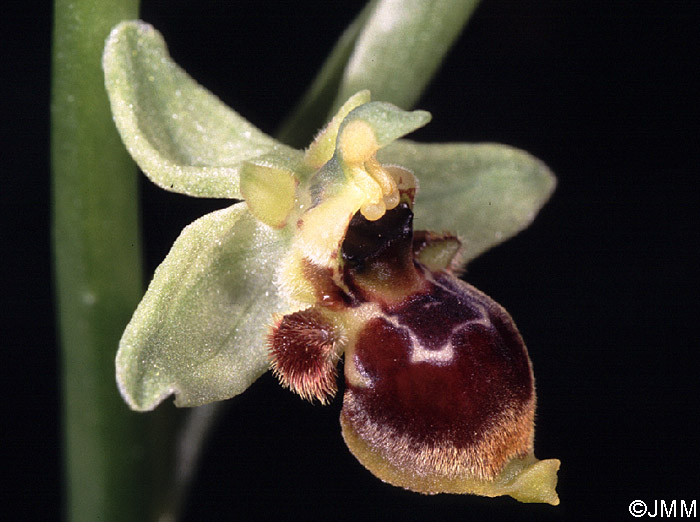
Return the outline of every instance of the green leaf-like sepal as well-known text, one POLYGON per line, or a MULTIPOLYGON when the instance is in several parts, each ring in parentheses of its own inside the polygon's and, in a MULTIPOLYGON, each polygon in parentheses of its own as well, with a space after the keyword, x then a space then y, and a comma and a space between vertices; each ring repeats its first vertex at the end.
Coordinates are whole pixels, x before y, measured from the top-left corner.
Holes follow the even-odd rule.
POLYGON ((419 176, 420 186, 415 204, 415 229, 457 233, 463 242, 462 261, 466 262, 515 235, 529 225, 552 194, 557 181, 545 164, 523 151, 499 144, 421 144, 402 139, 379 151, 378 158, 385 163, 395 163, 410 169, 419 176))
POLYGON ((170 57, 162 37, 154 28, 142 22, 124 22, 114 28, 107 41, 103 58, 106 85, 116 125, 131 155, 150 179, 164 189, 197 197, 240 198, 239 183, 239 172, 243 162, 266 156, 280 165, 291 167, 301 159, 302 153, 279 143, 256 128, 188 76, 170 57))
POLYGON ((273 283, 277 261, 290 243, 286 233, 267 227, 252 216, 244 202, 204 216, 184 229, 164 261, 156 271, 153 280, 122 337, 116 362, 118 384, 124 398, 134 410, 151 410, 170 394, 175 394, 177 406, 193 406, 229 398, 243 391, 269 367, 265 339, 274 313, 287 313, 287 308, 273 283))

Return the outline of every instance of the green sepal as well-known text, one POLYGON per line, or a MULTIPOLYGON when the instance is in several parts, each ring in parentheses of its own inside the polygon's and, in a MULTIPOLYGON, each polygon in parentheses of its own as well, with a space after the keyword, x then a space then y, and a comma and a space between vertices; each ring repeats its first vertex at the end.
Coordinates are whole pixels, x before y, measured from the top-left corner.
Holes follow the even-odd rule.
POLYGON ((492 247, 508 239, 527 227, 552 194, 557 180, 544 163, 523 151, 500 144, 421 144, 402 139, 379 151, 378 158, 384 163, 395 163, 411 169, 420 181, 415 203, 415 228, 457 234, 463 243, 462 262, 466 263, 492 247))
POLYGON ((292 165, 300 161, 302 153, 279 143, 259 130, 197 83, 172 61, 162 37, 152 26, 139 21, 128 21, 115 26, 107 40, 103 58, 105 81, 111 104, 114 120, 128 150, 145 174, 155 183, 166 190, 199 197, 240 198, 239 173, 243 163, 263 156, 274 157, 280 165, 292 165))
POLYGON ((273 229, 261 223, 249 212, 244 202, 204 216, 185 228, 156 272, 143 299, 136 310, 121 339, 116 361, 117 379, 121 393, 133 410, 151 410, 169 395, 174 394, 176 406, 194 406, 229 398, 242 392, 269 368, 265 340, 273 313, 286 313, 288 307, 278 293, 275 281, 276 264, 291 243, 287 233, 273 229))

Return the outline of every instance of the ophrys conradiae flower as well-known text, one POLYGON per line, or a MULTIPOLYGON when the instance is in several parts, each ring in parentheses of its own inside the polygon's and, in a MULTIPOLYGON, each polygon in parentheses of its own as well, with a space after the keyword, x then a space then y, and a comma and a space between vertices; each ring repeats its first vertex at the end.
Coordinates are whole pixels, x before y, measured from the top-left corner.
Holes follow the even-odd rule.
POLYGON ((155 274, 147 292, 124 333, 117 358, 117 375, 121 393, 133 409, 150 410, 172 393, 178 406, 193 406, 231 397, 243 391, 270 366, 283 384, 308 399, 328 402, 337 390, 336 373, 339 360, 344 357, 345 387, 341 423, 344 437, 352 453, 377 476, 393 484, 424 493, 453 492, 492 496, 507 494, 524 501, 558 503, 554 490, 558 460, 538 461, 533 455, 534 379, 524 343, 507 311, 488 297, 455 276, 466 262, 527 226, 553 189, 554 179, 544 165, 521 151, 498 145, 418 144, 400 138, 430 121, 426 111, 408 112, 386 103, 372 101, 365 90, 349 99, 306 151, 295 150, 265 135, 198 85, 169 59, 161 38, 150 26, 132 21, 117 26, 108 40, 104 59, 106 82, 117 125, 127 147, 149 178, 167 190, 202 197, 225 197, 244 200, 203 217, 186 227, 155 274))

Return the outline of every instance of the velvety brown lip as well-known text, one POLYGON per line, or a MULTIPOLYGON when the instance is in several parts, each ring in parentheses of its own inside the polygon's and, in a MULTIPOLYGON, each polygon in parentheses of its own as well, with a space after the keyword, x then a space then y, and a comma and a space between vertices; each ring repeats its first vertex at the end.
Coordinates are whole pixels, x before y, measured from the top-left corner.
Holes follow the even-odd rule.
POLYGON ((511 459, 524 457, 532 452, 535 400, 533 376, 525 344, 507 312, 489 297, 441 268, 431 269, 417 261, 415 253, 442 240, 459 241, 449 236, 421 235, 415 241, 412 228, 413 212, 405 201, 374 222, 357 213, 351 221, 341 251, 343 263, 340 274, 342 282, 335 282, 333 272, 305 262, 302 273, 316 290, 317 306, 285 316, 269 336, 274 370, 282 382, 304 397, 326 401, 335 391, 336 342, 333 328, 323 314, 346 314, 342 328, 348 328, 351 345, 346 347, 346 388, 342 413, 343 429, 352 451, 369 467, 376 456, 385 468, 398 470, 396 484, 412 487, 414 476, 492 480, 511 459))
POLYGON ((473 290, 456 295, 437 285, 432 285, 429 295, 414 297, 408 302, 391 310, 391 320, 377 317, 367 324, 359 337, 354 356, 356 365, 371 384, 366 388, 358 387, 351 389, 357 404, 373 421, 422 444, 449 443, 455 447, 465 447, 476 442, 486 428, 507 408, 526 406, 533 398, 533 380, 525 347, 515 327, 499 306, 484 295, 465 284, 463 288, 473 290), (411 361, 415 341, 427 350, 446 350, 450 344, 453 356, 448 359, 411 361))

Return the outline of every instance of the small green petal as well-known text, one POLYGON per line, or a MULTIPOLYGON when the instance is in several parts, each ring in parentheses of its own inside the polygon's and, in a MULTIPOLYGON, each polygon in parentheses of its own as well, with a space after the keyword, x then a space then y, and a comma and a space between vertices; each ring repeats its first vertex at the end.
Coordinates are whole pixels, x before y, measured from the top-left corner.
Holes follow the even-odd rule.
POLYGON ((299 162, 302 153, 279 143, 256 128, 197 83, 171 60, 161 34, 144 22, 132 21, 121 23, 113 29, 107 41, 103 58, 106 85, 116 125, 129 151, 144 172, 154 183, 167 190, 199 197, 240 198, 239 185, 239 172, 243 162, 265 155, 276 158, 278 163, 284 165, 299 162))
POLYGON ((284 232, 271 229, 253 217, 243 202, 207 215, 185 228, 160 266, 122 337, 116 362, 118 387, 127 402, 134 410, 151 410, 169 395, 175 394, 177 406, 194 406, 229 398, 242 392, 269 368, 264 338, 274 313, 287 313, 287 307, 278 294, 274 279, 277 262, 288 247, 289 241, 284 232))
POLYGON ((443 238, 439 238, 431 241, 422 248, 415 254, 419 262, 432 271, 449 270, 460 264, 460 259, 461 243, 455 236, 448 236, 443 238))
POLYGON ((396 163, 412 170, 420 182, 415 205, 415 228, 458 234, 463 243, 462 260, 468 262, 490 248, 510 238, 528 226, 551 195, 556 185, 556 178, 543 163, 525 152, 507 146, 495 144, 420 144, 404 140, 392 144, 378 153, 378 158, 385 163, 396 163))
POLYGON ((294 172, 271 166, 246 163, 243 167, 241 173, 241 192, 252 214, 262 222, 274 228, 281 228, 285 226, 288 217, 294 206, 297 183, 294 172))

